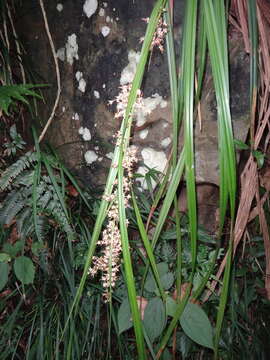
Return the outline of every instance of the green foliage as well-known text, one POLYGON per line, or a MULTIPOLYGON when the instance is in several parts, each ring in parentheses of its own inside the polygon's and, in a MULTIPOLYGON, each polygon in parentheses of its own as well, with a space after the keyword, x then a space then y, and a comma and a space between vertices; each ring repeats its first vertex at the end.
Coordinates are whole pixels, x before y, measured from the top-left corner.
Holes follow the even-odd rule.
POLYGON ((8 281, 9 267, 8 263, 0 261, 0 271, 1 275, 0 280, 0 291, 5 287, 8 281))
MULTIPOLYGON (((187 336, 194 342, 202 346, 212 349, 214 348, 213 339, 214 332, 212 326, 208 317, 203 309, 199 305, 189 302, 186 306, 180 318, 180 322, 182 329, 187 336)), ((176 308, 176 302, 170 297, 168 297, 166 303, 166 310, 168 315, 173 316, 175 312, 176 308)))
MULTIPOLYGON (((239 264, 232 265, 233 238, 236 192, 235 145, 242 150, 252 149, 242 142, 233 139, 231 126, 226 13, 223 2, 190 0, 186 4, 180 64, 177 70, 174 46, 174 30, 168 0, 157 0, 149 21, 136 74, 134 79, 121 129, 123 135, 116 147, 103 198, 89 202, 71 175, 53 154, 41 150, 36 139, 35 151, 26 153, 7 168, 1 175, 0 240, 0 310, 1 314, 0 345, 1 358, 52 359, 106 359, 111 358, 144 359, 151 355, 152 359, 168 359, 173 358, 198 359, 215 357, 225 359, 257 358, 270 351, 264 344, 270 335, 269 303, 258 294, 264 287, 260 270, 265 267, 262 238, 252 237, 245 258, 238 258, 239 264), (143 194, 134 185, 131 208, 127 208, 123 160, 129 144, 133 118, 132 112, 144 75, 152 45, 153 36, 162 15, 170 28, 167 35, 167 54, 172 106, 173 136, 172 158, 165 175, 150 168, 143 180, 149 188, 143 194), (220 221, 218 235, 212 236, 198 226, 195 182, 194 131, 195 114, 203 85, 207 53, 210 59, 217 101, 220 174, 220 221), (101 298, 104 291, 98 280, 89 279, 89 270, 104 227, 108 211, 112 204, 110 197, 113 191, 116 193, 123 254, 118 283, 108 306, 103 304, 101 298), (207 303, 198 305, 190 301, 202 301, 210 279, 214 278, 219 259, 229 248, 224 278, 219 281, 219 292, 214 292, 207 303), (179 185, 184 178, 187 185, 188 216, 179 214, 177 199, 179 185), (231 217, 230 240, 223 232, 227 214, 231 217), (76 198, 71 201, 66 186, 71 184, 78 193, 76 198), (178 143, 180 127, 183 126, 184 144, 180 151, 178 143), (198 90, 195 89, 195 73, 198 73, 198 90), (262 309, 262 316, 256 313, 258 308, 262 309), (145 307, 140 306, 143 298, 145 307), (154 190, 153 181, 158 185, 154 190)), ((19 101, 28 105, 28 97, 41 98, 33 89, 39 85, 5 85, 0 88, 0 108, 5 115, 16 112, 19 101)), ((7 155, 16 155, 25 145, 14 124, 9 130, 11 141, 4 144, 7 155)), ((256 87, 256 37, 252 36, 252 84, 256 87)), ((251 150, 260 168, 265 164, 265 156, 260 150, 251 150)), ((249 1, 249 22, 255 33, 256 23, 251 14, 255 4, 249 1)), ((9 54, 1 49, 1 54, 6 61, 9 54)))
POLYGON ((18 177, 18 175, 22 173, 25 169, 30 167, 31 164, 37 161, 37 153, 29 151, 25 155, 21 157, 15 162, 8 167, 1 176, 0 181, 0 190, 3 191, 7 189, 10 185, 10 183, 14 181, 14 179, 18 177))
POLYGON ((121 305, 118 311, 118 315, 117 319, 118 325, 118 330, 119 334, 129 329, 133 326, 129 302, 128 298, 125 298, 121 304, 121 305))
POLYGON ((161 299, 157 297, 153 297, 155 298, 150 299, 145 309, 144 314, 143 323, 147 334, 151 342, 154 342, 162 333, 166 323, 165 307, 161 299))
MULTIPOLYGON (((29 152, 20 158, 8 168, 2 175, 0 179, 0 189, 4 190, 7 188, 12 189, 7 195, 0 210, 0 223, 3 225, 9 225, 13 219, 16 218, 20 234, 25 238, 36 233, 37 238, 41 240, 45 238, 47 230, 47 222, 46 217, 55 219, 56 223, 60 226, 70 239, 73 237, 73 230, 69 222, 65 209, 62 205, 61 200, 62 195, 57 192, 57 184, 62 184, 59 175, 52 175, 55 177, 44 175, 35 182, 35 176, 37 169, 39 169, 42 163, 42 159, 37 152, 29 152), (33 204, 36 209, 36 214, 33 213, 33 204), (34 204, 33 203, 33 195, 35 195, 34 204), (35 217, 36 226, 34 226, 34 219, 35 217), (32 169, 27 170, 31 165, 32 169)), ((45 159, 49 160, 53 168, 58 169, 58 164, 49 156, 44 153, 43 156, 45 159)))
POLYGON ((184 311, 180 319, 180 323, 183 330, 193 341, 201 345, 212 349, 214 348, 213 339, 213 330, 210 322, 207 316, 200 306, 189 302, 186 306, 184 311))
POLYGON ((17 278, 24 284, 28 284, 33 283, 35 274, 35 269, 33 264, 30 258, 24 256, 20 256, 15 259, 14 264, 14 272, 17 278))
MULTIPOLYGON (((160 278, 161 284, 164 290, 169 290, 172 286, 174 283, 174 276, 172 272, 170 272, 167 263, 163 262, 157 264, 157 268, 160 278)), ((152 271, 149 271, 146 280, 144 287, 146 291, 153 293, 158 291, 157 285, 153 274, 152 271)))
MULTIPOLYGON (((7 192, 2 193, 3 205, 1 209, 0 266, 1 273, 0 288, 2 292, 0 300, 0 312, 2 313, 0 335, 0 350, 2 359, 8 359, 13 356, 21 358, 42 358, 51 359, 56 356, 60 359, 68 358, 81 359, 87 354, 94 358, 100 358, 104 355, 102 349, 107 340, 106 332, 100 327, 100 316, 101 308, 100 295, 103 290, 94 285, 88 285, 83 295, 81 314, 85 320, 80 326, 80 332, 76 331, 72 337, 68 335, 59 340, 63 334, 62 330, 66 320, 80 272, 75 273, 74 269, 73 254, 77 245, 83 245, 85 250, 89 240, 89 233, 83 219, 78 220, 76 212, 80 213, 82 201, 87 209, 92 209, 86 197, 68 172, 66 176, 62 175, 65 170, 56 157, 44 152, 35 152, 19 159, 18 163, 21 167, 19 176, 14 175, 15 166, 5 172, 3 186, 7 192), (70 180, 81 195, 76 198, 75 211, 70 215, 66 216, 69 198, 66 187, 70 180), (47 167, 42 164, 44 158, 54 180, 46 173, 47 167), (40 169, 40 176, 35 177, 37 169, 40 169), (58 197, 60 193, 65 211, 58 197), (56 185, 61 188, 60 192, 55 189, 56 185), (12 303, 18 304, 14 311, 12 303), (33 221, 36 215, 36 227, 33 221), (75 228, 80 232, 75 235, 75 228), (19 344, 26 344, 22 348, 19 344), (33 192, 36 196, 33 201, 33 192), (8 342, 10 347, 5 347, 8 342), (29 156, 33 161, 29 162, 29 156)), ((79 322, 73 318, 69 328, 71 332, 78 326, 79 322)))
POLYGON ((4 143, 4 146, 6 149, 5 153, 9 156, 12 154, 13 155, 15 155, 17 151, 18 150, 22 150, 24 149, 24 145, 26 145, 26 144, 23 140, 20 134, 17 133, 16 125, 15 124, 10 127, 10 137, 12 141, 4 143))
POLYGON ((28 105, 29 103, 26 97, 28 96, 35 97, 41 99, 42 99, 42 97, 34 91, 31 89, 39 87, 44 86, 46 85, 21 84, 19 85, 4 85, 0 86, 0 110, 1 110, 8 115, 9 115, 10 106, 11 107, 17 104, 17 101, 21 101, 23 103, 28 105))

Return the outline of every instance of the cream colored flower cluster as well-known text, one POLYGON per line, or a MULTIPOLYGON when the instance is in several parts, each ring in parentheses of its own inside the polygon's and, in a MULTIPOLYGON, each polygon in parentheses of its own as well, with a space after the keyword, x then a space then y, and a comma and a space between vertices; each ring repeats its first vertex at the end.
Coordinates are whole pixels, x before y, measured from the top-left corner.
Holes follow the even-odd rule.
MULTIPOLYGON (((112 290, 115 286, 118 276, 120 265, 120 261, 122 249, 121 242, 121 236, 119 228, 119 214, 117 194, 117 189, 115 189, 111 195, 104 195, 103 198, 110 203, 107 215, 108 222, 106 227, 102 233, 102 238, 97 244, 102 248, 100 257, 94 255, 92 267, 91 267, 88 272, 91 277, 94 277, 99 270, 102 273, 101 280, 104 290, 104 300, 110 302, 112 290)), ((127 148, 123 162, 123 166, 125 170, 125 175, 123 179, 123 187, 125 207, 127 207, 131 197, 130 193, 132 177, 132 167, 137 160, 136 155, 136 150, 133 146, 132 148, 127 148)), ((116 181, 115 186, 118 185, 116 181)))
MULTIPOLYGON (((111 105, 114 103, 118 104, 117 105, 117 110, 114 116, 116 118, 122 118, 126 115, 125 114, 128 102, 128 100, 132 85, 131 83, 128 84, 120 86, 120 91, 118 95, 116 96, 114 100, 109 100, 109 104, 111 105)), ((142 107, 142 94, 140 89, 138 89, 137 92, 137 98, 133 108, 134 111, 142 107)))
MULTIPOLYGON (((168 27, 165 21, 161 18, 160 17, 158 24, 156 31, 155 31, 151 45, 151 51, 154 47, 158 47, 161 53, 165 52, 164 51, 164 41, 165 37, 168 32, 168 27)), ((149 17, 147 18, 143 18, 141 19, 147 23, 149 23, 149 17)), ((140 42, 143 42, 144 41, 144 37, 143 36, 140 40, 140 42)))

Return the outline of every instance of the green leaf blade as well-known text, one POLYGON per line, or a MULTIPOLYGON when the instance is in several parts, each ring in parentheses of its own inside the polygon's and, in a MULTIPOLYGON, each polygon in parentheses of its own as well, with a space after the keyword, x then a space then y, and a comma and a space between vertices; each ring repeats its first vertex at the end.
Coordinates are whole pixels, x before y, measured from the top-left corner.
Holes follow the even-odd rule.
POLYGON ((214 348, 213 339, 213 330, 210 322, 206 314, 201 307, 196 304, 188 302, 180 318, 180 323, 186 335, 190 337, 193 341, 205 347, 212 349, 214 348))
POLYGON ((0 264, 0 292, 5 287, 8 281, 9 267, 8 263, 2 262, 0 264))
POLYGON ((152 342, 160 336, 164 328, 166 323, 165 308, 161 299, 157 297, 150 299, 145 309, 143 322, 148 336, 151 341, 152 342))
POLYGON ((125 298, 122 303, 119 309, 117 317, 118 323, 118 333, 119 335, 123 332, 129 329, 133 326, 131 315, 131 312, 128 298, 125 298))
POLYGON ((15 259, 14 266, 14 271, 17 278, 24 284, 28 284, 33 283, 35 274, 35 269, 33 263, 31 259, 25 256, 20 256, 15 259))

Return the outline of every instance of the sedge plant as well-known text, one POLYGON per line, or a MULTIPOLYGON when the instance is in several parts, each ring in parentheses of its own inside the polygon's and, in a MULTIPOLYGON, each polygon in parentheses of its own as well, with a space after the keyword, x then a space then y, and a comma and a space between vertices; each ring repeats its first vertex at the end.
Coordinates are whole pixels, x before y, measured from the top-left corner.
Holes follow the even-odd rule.
MULTIPOLYGON (((233 324, 233 331, 242 342, 241 326, 234 320, 238 318, 250 325, 244 313, 236 309, 237 297, 229 299, 233 307, 229 320, 225 318, 229 290, 235 288, 230 276, 237 277, 233 265, 234 227, 236 212, 236 162, 230 108, 230 94, 227 34, 228 23, 227 1, 191 0, 185 2, 184 21, 180 49, 175 49, 174 32, 174 1, 157 0, 149 17, 136 72, 132 82, 120 89, 120 93, 115 100, 117 110, 115 117, 122 120, 116 139, 115 149, 103 196, 98 203, 98 209, 93 227, 86 224, 80 216, 75 220, 71 215, 66 204, 66 180, 70 181, 88 210, 93 213, 91 205, 69 172, 56 160, 42 151, 35 135, 35 152, 21 159, 22 172, 31 165, 32 192, 26 192, 28 210, 32 220, 31 233, 40 245, 43 240, 40 228, 41 211, 46 212, 46 206, 40 206, 41 185, 49 188, 63 219, 62 230, 59 218, 54 218, 58 225, 53 232, 53 251, 57 270, 60 275, 45 276, 39 272, 39 299, 27 315, 25 326, 16 323, 16 319, 22 319, 24 302, 35 291, 25 288, 23 281, 6 299, 23 294, 12 315, 5 322, 0 332, 12 343, 12 353, 5 349, 4 358, 17 355, 25 331, 29 333, 24 355, 27 360, 36 357, 48 359, 110 358, 112 343, 118 345, 120 357, 134 358, 132 342, 123 332, 133 327, 137 352, 135 359, 159 359, 168 357, 168 347, 172 346, 173 357, 176 358, 176 345, 179 334, 186 335, 203 348, 207 358, 223 356, 224 347, 220 337, 229 338, 222 328, 224 322, 233 324), (141 105, 142 81, 153 51, 163 51, 165 45, 170 87, 173 131, 172 151, 165 174, 159 175, 159 181, 145 212, 140 202, 145 194, 138 194, 134 180, 136 161, 136 149, 132 148, 131 135, 136 109, 141 105), (211 68, 216 97, 217 109, 220 188, 219 211, 219 226, 217 238, 208 240, 212 245, 201 246, 201 235, 197 217, 196 188, 196 173, 194 147, 194 125, 197 120, 207 58, 211 68), (214 277, 217 261, 221 254, 220 247, 227 215, 229 219, 230 227, 224 275, 219 281, 219 294, 213 293, 213 306, 208 315, 203 310, 208 306, 199 303, 210 279, 214 277), (188 211, 186 225, 178 208, 177 194, 181 182, 186 182, 188 211), (136 230, 136 234, 143 247, 143 251, 137 251, 138 264, 133 249, 134 240, 128 229, 133 226, 136 230), (103 337, 103 302, 108 303, 107 338, 103 337), (162 252, 163 240, 172 237, 176 244, 162 252), (100 285, 92 279, 98 272, 102 272, 100 285), (196 316, 201 318, 204 328, 197 327, 196 316), (125 294, 120 294, 118 281, 122 282, 125 294), (98 350, 107 342, 107 353, 98 350), (60 242, 65 235, 68 241, 66 247, 60 242), (207 341, 198 333, 207 332, 207 341), (150 326, 154 316, 156 329, 150 326), (82 258, 77 258, 75 254, 83 252, 82 258), (169 218, 172 228, 166 226, 169 218), (180 143, 180 131, 184 134, 180 143), (53 276, 55 289, 51 287, 53 276), (172 256, 174 265, 168 261, 172 256), (77 244, 77 236, 82 242, 77 244), (117 334, 112 342, 112 334, 117 334), (174 267, 175 277, 171 274, 174 267)), ((257 86, 257 32, 254 0, 248 2, 249 25, 252 48, 250 105, 255 117, 257 86)), ((33 95, 32 86, 2 87, 11 101, 23 95, 33 95)), ((11 169, 11 176, 6 177, 6 186, 12 185, 18 170, 16 163, 11 169)), ((25 206, 22 201, 22 208, 18 208, 15 217, 25 206)), ((243 287, 247 294, 249 288, 246 283, 243 287)), ((24 181, 23 187, 28 188, 29 184, 24 181)), ((251 137, 255 131, 254 126, 251 130, 251 137)), ((248 306, 248 295, 244 303, 248 306)), ((0 236, 6 237, 4 230, 0 236)), ((6 262, 2 268, 8 269, 6 262)), ((5 347, 0 341, 0 349, 5 347)), ((12 194, 18 197, 19 191, 12 194)))
MULTIPOLYGON (((158 0, 155 5, 149 19, 136 73, 133 80, 119 133, 107 182, 94 229, 82 277, 70 313, 70 319, 78 313, 80 305, 80 301, 92 263, 97 244, 101 235, 102 228, 112 201, 116 200, 118 215, 119 234, 122 248, 125 278, 135 334, 139 360, 146 358, 145 342, 146 338, 139 309, 127 225, 125 178, 125 171, 124 164, 130 144, 130 136, 133 120, 133 113, 144 74, 146 65, 155 40, 155 32, 161 18, 165 18, 168 26, 167 43, 168 61, 171 89, 174 134, 172 164, 167 170, 172 175, 165 177, 167 183, 160 185, 166 188, 166 195, 163 199, 163 191, 156 191, 155 207, 159 204, 159 213, 152 239, 149 238, 138 209, 135 196, 132 197, 140 232, 146 251, 149 264, 146 268, 145 277, 150 267, 164 302, 166 295, 161 283, 154 256, 154 250, 158 242, 171 207, 175 205, 176 193, 181 180, 184 176, 187 184, 187 194, 190 242, 192 267, 189 279, 189 285, 178 304, 172 319, 160 341, 156 359, 160 357, 178 322, 191 295, 192 281, 196 272, 197 260, 197 214, 194 151, 194 135, 193 131, 195 119, 197 102, 202 84, 205 67, 206 49, 209 54, 217 100, 218 110, 218 126, 220 178, 220 216, 219 237, 221 237, 228 205, 231 218, 231 238, 221 293, 213 345, 213 349, 216 357, 218 356, 219 341, 227 298, 231 271, 233 231, 235 212, 236 184, 236 167, 229 101, 229 78, 226 13, 223 2, 219 1, 214 4, 209 0, 200 3, 196 0, 185 2, 185 17, 180 61, 176 58, 174 50, 172 10, 165 0, 158 0), (179 152, 178 139, 178 132, 183 125, 184 135, 183 143, 179 152), (200 52, 202 59, 197 70, 196 66, 196 49, 200 52), (198 70, 199 83, 196 94, 195 83, 195 74, 198 70), (201 24, 200 28, 196 27, 199 19, 201 24)), ((179 214, 176 208, 176 221, 178 232, 177 248, 178 252, 177 273, 181 273, 181 241, 179 227, 179 214)), ((181 275, 177 279, 178 292, 181 288, 181 275)), ((201 291, 211 273, 203 280, 201 291)))

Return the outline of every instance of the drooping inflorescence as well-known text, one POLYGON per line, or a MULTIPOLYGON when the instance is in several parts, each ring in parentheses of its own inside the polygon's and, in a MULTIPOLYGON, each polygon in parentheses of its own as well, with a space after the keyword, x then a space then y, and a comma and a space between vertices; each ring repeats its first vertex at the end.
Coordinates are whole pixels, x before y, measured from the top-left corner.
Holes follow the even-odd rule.
MULTIPOLYGON (((104 300, 110 302, 112 290, 115 286, 118 276, 122 249, 121 242, 121 235, 119 227, 119 215, 117 193, 117 180, 115 183, 115 188, 111 195, 104 195, 102 198, 110 203, 107 213, 107 224, 102 233, 102 238, 97 243, 101 248, 101 256, 93 256, 93 262, 88 272, 91 277, 94 277, 99 271, 102 273, 101 278, 102 285, 104 289, 104 300)), ((126 207, 129 205, 129 201, 131 197, 130 193, 133 175, 132 170, 134 163, 137 162, 135 147, 128 147, 123 160, 124 176, 123 181, 124 203, 126 207)), ((121 133, 117 136, 121 136, 121 133)))
MULTIPOLYGON (((164 51, 164 43, 165 37, 168 32, 168 27, 166 23, 163 19, 162 16, 159 20, 158 25, 154 34, 150 49, 150 50, 154 50, 152 49, 157 46, 161 53, 165 52, 164 51)), ((143 18, 141 19, 147 23, 149 23, 149 17, 147 18, 143 18)), ((140 42, 143 42, 144 41, 144 37, 143 36, 140 40, 140 42)))

